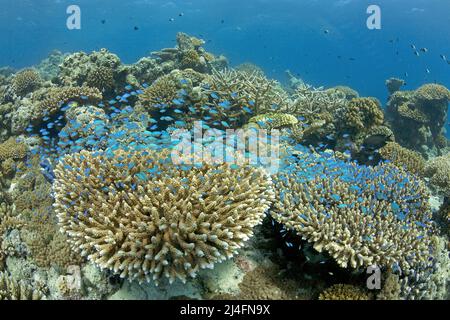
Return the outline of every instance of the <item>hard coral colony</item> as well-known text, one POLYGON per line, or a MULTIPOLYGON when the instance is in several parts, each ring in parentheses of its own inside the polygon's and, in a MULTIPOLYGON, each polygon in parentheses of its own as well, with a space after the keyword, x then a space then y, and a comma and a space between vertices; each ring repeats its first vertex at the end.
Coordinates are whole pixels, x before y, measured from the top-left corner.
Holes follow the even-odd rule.
MULTIPOLYGON (((105 49, 90 53, 63 54, 57 51, 36 67, 6 74, 0 78, 0 160, 1 164, 0 257, 0 299, 94 299, 133 297, 139 292, 147 292, 145 298, 170 298, 184 295, 191 298, 225 297, 342 300, 397 299, 442 299, 447 297, 445 278, 449 271, 448 242, 450 168, 443 121, 446 117, 450 93, 443 85, 427 84, 414 91, 401 91, 402 79, 391 79, 386 82, 390 96, 386 108, 375 98, 362 96, 349 87, 315 88, 290 74, 289 86, 268 78, 262 69, 249 63, 232 69, 225 57, 206 52, 201 39, 179 32, 176 47, 163 49, 130 65, 122 63, 119 57, 105 49), (175 163, 173 152, 180 141, 173 138, 174 132, 195 133, 195 121, 201 121, 202 129, 225 135, 226 130, 241 129, 280 134, 280 168, 272 173, 260 163, 216 163, 212 157, 195 158, 193 163, 175 163), (366 267, 377 265, 386 280, 382 289, 370 292, 364 288, 366 267), (443 203, 441 209, 430 206, 430 197, 443 203), (179 280, 187 284, 181 292, 175 289, 179 280), (324 267, 328 274, 339 273, 339 279, 322 275, 324 267)), ((213 148, 215 140, 205 138, 199 148, 213 148)), ((250 147, 244 143, 244 155, 251 155, 250 147)))

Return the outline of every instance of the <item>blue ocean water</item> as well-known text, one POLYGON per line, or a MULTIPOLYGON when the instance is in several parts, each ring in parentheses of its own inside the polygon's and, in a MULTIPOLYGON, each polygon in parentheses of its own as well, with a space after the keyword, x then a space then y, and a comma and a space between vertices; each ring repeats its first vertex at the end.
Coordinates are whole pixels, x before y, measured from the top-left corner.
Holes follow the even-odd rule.
POLYGON ((446 0, 319 0, 173 0, 134 0, 128 1, 106 0, 0 0, 2 10, 0 14, 0 65, 8 65, 19 68, 38 63, 54 49, 70 52, 82 50, 87 52, 105 47, 119 55, 125 63, 131 63, 155 50, 173 46, 176 33, 182 31, 207 39, 206 49, 211 52, 226 55, 233 66, 245 62, 252 62, 264 68, 269 76, 284 80, 287 68, 307 82, 317 86, 347 85, 357 90, 364 96, 375 96, 384 102, 388 96, 383 81, 392 76, 404 78, 407 82, 406 89, 413 89, 424 83, 435 82, 450 86, 450 66, 439 55, 450 57, 449 25, 450 1, 446 0), (66 8, 73 4, 80 6, 82 13, 82 30, 68 30, 66 26, 66 8), (366 9, 371 4, 379 5, 382 13, 382 30, 369 30, 366 25, 367 16, 366 9), (412 43, 418 48, 428 48, 428 52, 417 57, 411 47, 412 43))

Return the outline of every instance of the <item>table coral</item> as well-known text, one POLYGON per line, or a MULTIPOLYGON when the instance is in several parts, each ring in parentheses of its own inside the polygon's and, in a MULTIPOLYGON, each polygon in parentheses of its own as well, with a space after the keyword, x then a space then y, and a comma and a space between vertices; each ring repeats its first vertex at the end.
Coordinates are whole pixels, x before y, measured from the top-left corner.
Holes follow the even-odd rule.
POLYGON ((318 252, 327 251, 341 267, 357 268, 376 264, 382 267, 405 270, 412 268, 417 264, 426 262, 429 257, 430 243, 429 234, 432 230, 431 211, 428 206, 428 193, 421 181, 401 170, 389 165, 383 164, 372 168, 338 160, 328 154, 321 155, 305 152, 288 159, 286 167, 273 179, 277 197, 270 214, 274 219, 313 244, 318 252))
POLYGON ((159 282, 161 277, 166 277, 171 282, 178 278, 185 282, 188 277, 194 277, 201 268, 212 268, 214 264, 231 257, 253 233, 252 228, 261 222, 272 198, 271 184, 265 173, 247 166, 232 170, 227 164, 216 166, 209 164, 189 168, 174 166, 168 157, 168 152, 158 153, 151 152, 141 153, 119 151, 111 153, 91 153, 83 151, 78 154, 67 156, 56 166, 54 187, 55 197, 55 208, 62 231, 66 233, 75 250, 101 267, 127 278, 159 282))
POLYGON ((336 284, 325 290, 319 295, 319 300, 371 300, 372 298, 370 294, 364 290, 359 287, 347 284, 336 284))

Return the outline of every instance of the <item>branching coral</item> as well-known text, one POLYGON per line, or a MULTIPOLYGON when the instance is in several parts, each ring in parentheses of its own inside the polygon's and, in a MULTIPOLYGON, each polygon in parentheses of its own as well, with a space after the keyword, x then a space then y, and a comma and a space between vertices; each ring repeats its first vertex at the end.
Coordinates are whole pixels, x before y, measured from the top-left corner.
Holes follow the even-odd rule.
POLYGON ((38 72, 32 69, 27 69, 17 73, 14 77, 12 81, 12 89, 15 94, 22 97, 31 92, 39 87, 42 82, 42 80, 38 72))
POLYGON ((246 72, 229 69, 221 71, 213 71, 213 74, 206 79, 207 87, 206 92, 219 95, 225 100, 229 101, 234 109, 238 111, 244 107, 248 107, 252 110, 254 114, 258 114, 285 109, 290 102, 287 94, 276 81, 267 79, 265 76, 257 72, 250 74, 246 72))
POLYGON ((408 149, 401 146, 397 143, 393 142, 388 142, 385 146, 378 150, 380 154, 385 160, 388 160, 398 167, 403 168, 417 175, 422 176, 424 172, 425 163, 425 159, 417 152, 408 149))
POLYGON ((44 298, 41 293, 31 287, 27 285, 22 281, 18 282, 6 274, 2 272, 0 274, 0 300, 40 300, 44 298))
POLYGON ((370 294, 364 290, 358 287, 352 285, 344 284, 336 284, 325 290, 319 295, 319 300, 370 300, 372 299, 370 294))
POLYGON ((232 256, 252 234, 253 227, 261 222, 272 196, 269 179, 261 171, 248 167, 233 169, 225 164, 217 166, 206 164, 200 167, 173 166, 166 152, 158 153, 151 152, 137 153, 123 151, 99 153, 83 152, 65 157, 55 170, 56 179, 54 184, 55 206, 61 230, 67 234, 73 247, 98 265, 124 277, 157 282, 163 276, 172 281, 178 278, 184 281, 204 268, 212 268, 214 264, 232 256))
POLYGON ((297 155, 287 162, 287 167, 275 177, 276 201, 271 211, 272 217, 286 227, 314 244, 314 248, 319 252, 327 251, 341 267, 356 268, 376 264, 381 267, 405 270, 412 268, 417 264, 426 262, 429 256, 431 221, 431 211, 428 206, 428 194, 424 185, 414 177, 390 165, 383 164, 372 168, 344 162, 327 155, 312 154, 305 152, 297 155))

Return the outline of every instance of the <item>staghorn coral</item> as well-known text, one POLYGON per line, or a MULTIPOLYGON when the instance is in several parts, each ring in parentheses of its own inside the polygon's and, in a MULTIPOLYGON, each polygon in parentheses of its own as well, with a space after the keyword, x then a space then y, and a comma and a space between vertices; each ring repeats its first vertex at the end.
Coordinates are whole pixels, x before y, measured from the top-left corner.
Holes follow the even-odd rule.
POLYGON ((355 90, 347 86, 337 86, 326 90, 330 92, 336 91, 342 93, 340 94, 344 94, 346 100, 347 99, 349 101, 355 98, 359 98, 359 93, 355 90))
POLYGON ((250 62, 246 62, 239 65, 234 68, 235 70, 243 72, 250 74, 250 75, 255 73, 264 76, 265 74, 263 70, 258 66, 250 62))
POLYGON ((356 268, 376 264, 381 267, 405 270, 413 268, 417 265, 426 262, 429 256, 431 224, 431 211, 428 205, 428 193, 421 181, 401 170, 385 163, 376 167, 360 166, 335 159, 331 156, 299 152, 294 158, 289 158, 285 167, 274 179, 276 194, 276 200, 271 211, 272 217, 288 229, 293 230, 307 241, 312 243, 318 252, 327 251, 341 267, 356 268))
POLYGON ((347 284, 335 284, 322 292, 319 296, 319 300, 371 300, 372 298, 370 294, 364 290, 356 286, 347 284))
POLYGON ((78 154, 67 156, 56 166, 54 187, 55 197, 55 207, 61 228, 75 249, 102 268, 109 269, 122 277, 158 282, 162 276, 171 282, 178 278, 185 282, 188 277, 194 277, 198 270, 212 267, 216 263, 231 257, 253 233, 252 228, 261 221, 271 199, 270 180, 259 170, 247 167, 234 170, 225 164, 217 166, 206 164, 200 167, 192 167, 188 170, 172 165, 167 152, 158 153, 154 152, 139 153, 120 151, 110 153, 91 153, 83 151, 78 154))
POLYGON ((425 159, 417 152, 408 149, 401 146, 395 142, 388 142, 385 146, 378 150, 383 159, 388 160, 398 167, 403 168, 419 176, 423 176, 425 165, 425 159))
POLYGON ((21 142, 18 142, 15 137, 11 137, 5 142, 1 144, 0 145, 0 161, 4 161, 10 159, 22 159, 27 155, 28 149, 27 145, 21 142))
POLYGON ((227 69, 228 70, 218 71, 214 70, 212 75, 207 76, 202 87, 202 95, 208 98, 200 105, 195 106, 201 113, 201 109, 206 107, 216 109, 218 113, 217 115, 211 115, 214 120, 225 120, 233 127, 242 125, 252 116, 277 111, 283 112, 290 103, 288 95, 281 87, 278 82, 269 79, 257 72, 250 74, 246 72, 227 69))
POLYGON ((27 69, 16 73, 12 80, 11 88, 14 94, 18 96, 22 97, 33 91, 39 87, 42 82, 42 80, 39 74, 36 70, 32 69, 27 69))
POLYGON ((19 282, 9 276, 5 272, 0 272, 0 300, 40 300, 45 299, 40 292, 34 289, 22 281, 19 282))

